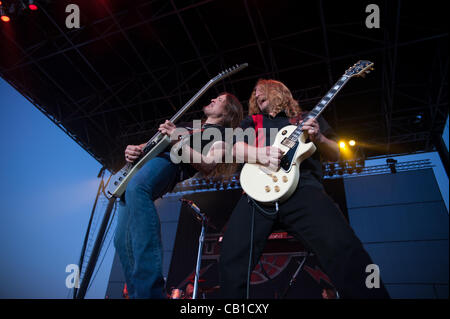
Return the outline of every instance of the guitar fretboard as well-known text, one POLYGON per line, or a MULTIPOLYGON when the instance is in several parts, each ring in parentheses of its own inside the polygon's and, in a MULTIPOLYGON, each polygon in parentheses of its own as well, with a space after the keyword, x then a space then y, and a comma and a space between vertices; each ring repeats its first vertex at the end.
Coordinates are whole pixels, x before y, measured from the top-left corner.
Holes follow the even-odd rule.
POLYGON ((350 78, 349 76, 343 75, 327 93, 319 102, 308 114, 298 126, 291 134, 287 139, 290 140, 288 144, 292 146, 292 142, 296 142, 302 133, 303 129, 303 123, 310 119, 314 118, 314 119, 318 117, 324 110, 328 106, 331 101, 346 83, 350 78))
MULTIPOLYGON (((208 81, 179 111, 169 120, 174 123, 201 97, 209 88, 219 81, 235 73, 240 71, 248 66, 248 63, 244 63, 239 65, 236 65, 223 71, 213 78, 208 81)), ((158 130, 152 138, 148 141, 143 149, 143 154, 148 153, 163 136, 158 130)))

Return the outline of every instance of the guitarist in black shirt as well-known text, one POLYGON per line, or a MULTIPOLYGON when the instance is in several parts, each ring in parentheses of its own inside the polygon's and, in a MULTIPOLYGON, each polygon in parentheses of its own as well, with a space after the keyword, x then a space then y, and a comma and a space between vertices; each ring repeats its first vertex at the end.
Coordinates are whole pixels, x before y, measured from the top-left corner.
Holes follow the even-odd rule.
MULTIPOLYGON (((162 271, 162 248, 160 224, 154 201, 172 189, 177 182, 190 177, 198 170, 209 176, 230 173, 232 166, 223 164, 214 160, 214 151, 223 152, 223 140, 215 141, 211 138, 205 139, 197 135, 201 139, 200 149, 191 148, 189 144, 183 143, 182 149, 187 155, 187 163, 174 163, 171 159, 169 152, 165 152, 147 162, 131 179, 127 186, 124 198, 119 204, 118 221, 114 241, 115 247, 122 265, 130 298, 147 298, 158 299, 167 297, 164 291, 164 281, 162 271), (204 150, 205 146, 210 146, 209 150, 204 150)), ((196 134, 202 134, 203 130, 214 128, 223 133, 225 127, 235 128, 242 119, 242 106, 236 97, 228 93, 222 93, 202 109, 206 118, 202 123, 200 129, 196 131, 196 127, 189 123, 181 125, 188 134, 189 140, 193 140, 196 134)), ((125 160, 131 163, 139 159, 145 144, 140 145, 128 145, 125 151, 125 160)), ((178 141, 175 125, 168 120, 158 128, 161 133, 170 136, 174 143, 178 141)))
MULTIPOLYGON (((380 287, 371 289, 366 286, 366 278, 369 274, 365 272, 366 267, 373 263, 370 257, 336 205, 326 193, 322 184, 321 157, 333 161, 339 159, 339 148, 335 140, 336 136, 331 128, 320 115, 317 119, 308 119, 303 126, 303 132, 308 134, 310 141, 314 143, 317 149, 313 155, 302 162, 300 166, 300 180, 294 193, 277 207, 264 205, 255 201, 245 194, 241 198, 230 217, 224 237, 219 266, 221 294, 225 298, 243 298, 248 297, 250 273, 258 262, 268 237, 274 229, 274 225, 281 226, 303 243, 306 248, 316 255, 323 269, 331 279, 340 296, 344 298, 390 298, 381 281, 380 287)), ((255 142, 237 138, 234 142, 234 156, 239 162, 259 164, 273 171, 278 170, 283 153, 279 148, 272 146, 270 132, 301 121, 304 115, 288 88, 283 83, 273 80, 259 80, 252 94, 249 103, 249 115, 240 125, 241 129, 255 128, 255 142)))

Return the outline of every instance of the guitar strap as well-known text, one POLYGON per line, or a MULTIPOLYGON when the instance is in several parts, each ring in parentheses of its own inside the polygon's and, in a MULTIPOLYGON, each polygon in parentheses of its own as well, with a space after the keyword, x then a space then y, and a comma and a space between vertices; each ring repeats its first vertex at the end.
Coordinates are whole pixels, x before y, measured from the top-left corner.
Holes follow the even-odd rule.
POLYGON ((255 138, 255 144, 253 144, 257 147, 264 147, 265 145, 265 136, 263 128, 263 115, 261 114, 255 114, 257 115, 252 115, 252 117, 254 124, 256 137, 255 138))
POLYGON ((289 118, 289 120, 290 124, 294 125, 298 125, 303 121, 304 117, 308 112, 301 112, 295 117, 289 118))
MULTIPOLYGON (((256 114, 251 116, 254 124, 256 137, 255 140, 254 146, 259 147, 264 147, 265 145, 265 136, 263 128, 263 115, 261 114, 256 114)), ((290 118, 289 119, 290 124, 294 125, 298 125, 303 121, 304 117, 308 112, 300 112, 296 117, 290 118)))

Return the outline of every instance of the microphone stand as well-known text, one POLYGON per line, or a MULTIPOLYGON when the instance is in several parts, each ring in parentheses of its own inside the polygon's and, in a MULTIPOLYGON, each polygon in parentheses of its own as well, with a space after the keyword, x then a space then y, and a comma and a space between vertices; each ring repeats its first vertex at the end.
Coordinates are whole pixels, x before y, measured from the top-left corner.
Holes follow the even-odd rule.
POLYGON ((305 256, 304 256, 302 261, 300 262, 298 267, 290 280, 290 281, 281 298, 285 298, 293 284, 296 280, 298 274, 301 270, 307 258, 310 254, 309 252, 306 252, 305 256))
POLYGON ((197 299, 198 289, 199 275, 201 263, 202 252, 205 234, 205 231, 208 220, 205 214, 201 213, 200 209, 198 207, 192 200, 180 199, 180 201, 187 203, 192 209, 196 214, 195 216, 197 220, 201 221, 201 232, 199 238, 199 245, 198 249, 196 265, 194 281, 194 288, 193 292, 192 299, 197 299))

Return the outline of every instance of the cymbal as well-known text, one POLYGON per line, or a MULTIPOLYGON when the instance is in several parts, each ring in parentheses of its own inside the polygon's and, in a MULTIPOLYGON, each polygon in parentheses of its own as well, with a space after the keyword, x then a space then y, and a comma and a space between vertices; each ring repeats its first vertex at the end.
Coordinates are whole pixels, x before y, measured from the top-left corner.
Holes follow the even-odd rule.
MULTIPOLYGON (((188 277, 188 281, 191 283, 194 283, 195 276, 193 273, 192 275, 188 277)), ((207 280, 200 278, 199 277, 198 282, 204 282, 207 280)))

